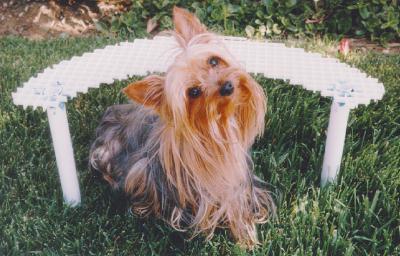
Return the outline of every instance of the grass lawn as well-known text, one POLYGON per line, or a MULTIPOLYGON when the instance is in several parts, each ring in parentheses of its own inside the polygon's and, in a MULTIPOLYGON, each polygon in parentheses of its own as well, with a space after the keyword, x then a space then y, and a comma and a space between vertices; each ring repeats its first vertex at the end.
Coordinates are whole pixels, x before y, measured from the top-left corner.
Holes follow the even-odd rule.
POLYGON ((400 255, 400 55, 364 54, 352 54, 347 61, 385 83, 386 93, 382 101, 361 107, 351 112, 347 134, 341 174, 337 185, 323 190, 319 188, 320 176, 330 104, 329 100, 283 82, 257 77, 258 81, 264 86, 268 94, 268 119, 265 135, 254 146, 253 156, 259 176, 269 182, 274 193, 278 209, 277 218, 259 227, 259 234, 262 244, 252 252, 244 252, 232 242, 224 230, 220 230, 212 240, 207 242, 200 236, 188 242, 188 236, 173 230, 162 222, 152 219, 139 219, 130 215, 117 195, 112 195, 107 185, 88 171, 88 151, 100 117, 107 106, 127 101, 119 92, 127 81, 107 85, 76 98, 67 105, 83 200, 82 207, 70 208, 63 205, 61 188, 59 182, 46 114, 40 111, 25 110, 12 104, 11 93, 30 77, 50 65, 70 57, 116 41, 99 37, 32 42, 17 38, 0 38, 0 255, 21 255, 30 254, 61 255, 70 254, 95 255, 241 255, 249 253, 256 255, 276 254, 289 255, 400 255))

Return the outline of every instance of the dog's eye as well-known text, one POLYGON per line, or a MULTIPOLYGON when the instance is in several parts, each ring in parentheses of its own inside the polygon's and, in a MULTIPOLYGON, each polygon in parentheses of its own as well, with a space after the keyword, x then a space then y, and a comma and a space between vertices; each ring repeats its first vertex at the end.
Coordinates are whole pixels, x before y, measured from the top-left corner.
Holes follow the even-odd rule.
POLYGON ((202 93, 201 88, 199 87, 193 87, 189 89, 188 92, 189 97, 194 98, 192 99, 199 97, 202 93))
POLYGON ((218 57, 212 56, 214 57, 211 57, 208 61, 209 64, 213 67, 217 66, 219 64, 219 60, 218 57))

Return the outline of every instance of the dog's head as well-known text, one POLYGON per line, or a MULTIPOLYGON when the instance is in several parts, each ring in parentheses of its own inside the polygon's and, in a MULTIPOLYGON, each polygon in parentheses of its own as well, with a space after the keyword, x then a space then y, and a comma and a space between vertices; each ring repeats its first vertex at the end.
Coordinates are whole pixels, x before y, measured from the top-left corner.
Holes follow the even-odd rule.
POLYGON ((138 103, 154 109, 165 122, 173 126, 177 132, 185 130, 185 133, 196 133, 204 138, 222 141, 230 141, 233 136, 241 141, 245 147, 250 146, 256 135, 261 133, 264 129, 265 97, 263 90, 251 76, 245 72, 238 62, 230 53, 218 36, 207 31, 206 27, 200 23, 199 19, 191 13, 176 6, 173 11, 173 19, 175 27, 174 35, 181 49, 164 76, 152 75, 130 85, 124 89, 125 94, 138 103), (233 135, 232 131, 239 134, 233 135))

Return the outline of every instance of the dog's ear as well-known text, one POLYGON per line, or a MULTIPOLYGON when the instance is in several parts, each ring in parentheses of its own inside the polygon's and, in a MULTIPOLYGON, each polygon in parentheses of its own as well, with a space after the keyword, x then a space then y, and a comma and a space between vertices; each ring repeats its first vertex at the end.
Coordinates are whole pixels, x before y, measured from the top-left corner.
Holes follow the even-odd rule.
POLYGON ((124 88, 123 91, 127 96, 136 102, 148 107, 154 108, 155 110, 159 110, 161 106, 163 98, 164 86, 164 77, 156 75, 151 75, 139 81, 133 83, 124 88))
POLYGON ((207 31, 206 27, 203 25, 195 15, 184 9, 175 6, 173 9, 173 21, 175 28, 175 33, 179 36, 187 43, 196 35, 199 34, 206 33, 207 31))

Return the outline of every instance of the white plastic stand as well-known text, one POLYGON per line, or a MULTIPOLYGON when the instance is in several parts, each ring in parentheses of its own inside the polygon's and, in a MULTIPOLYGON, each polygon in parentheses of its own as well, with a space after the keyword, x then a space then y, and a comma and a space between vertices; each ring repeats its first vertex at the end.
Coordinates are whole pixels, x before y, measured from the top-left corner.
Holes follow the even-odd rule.
POLYGON ((331 107, 328 129, 322 170, 321 179, 321 185, 322 187, 329 183, 336 181, 337 176, 339 172, 344 145, 346 132, 347 124, 350 108, 346 104, 337 102, 336 100, 333 100, 331 107))
POLYGON ((71 138, 69 129, 65 104, 60 102, 57 107, 51 107, 47 109, 47 113, 56 157, 57 165, 61 183, 65 203, 71 206, 75 206, 81 203, 81 198, 78 180, 74 158, 71 138))
MULTIPOLYGON (((49 120, 64 197, 68 204, 75 205, 80 202, 80 195, 66 113, 64 104, 70 99, 76 97, 78 93, 87 93, 89 88, 97 88, 102 84, 109 84, 117 80, 123 80, 133 76, 144 76, 149 73, 157 72, 161 73, 166 72, 175 59, 176 54, 180 54, 176 40, 172 37, 157 36, 153 39, 136 39, 132 42, 123 42, 77 56, 53 65, 32 77, 12 94, 14 104, 26 107, 41 108, 48 111, 49 120)), ((372 101, 377 101, 383 98, 385 90, 382 83, 357 69, 339 61, 334 58, 325 57, 316 53, 307 52, 303 49, 287 47, 280 43, 253 41, 244 38, 228 37, 221 37, 222 41, 247 72, 264 75, 269 78, 280 79, 314 92, 319 92, 321 96, 333 98, 326 145, 321 178, 321 186, 334 181, 338 174, 342 155, 349 111, 360 105, 367 105, 372 101)))

